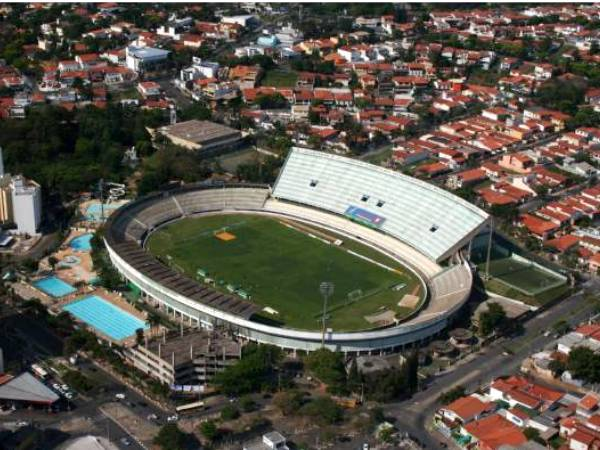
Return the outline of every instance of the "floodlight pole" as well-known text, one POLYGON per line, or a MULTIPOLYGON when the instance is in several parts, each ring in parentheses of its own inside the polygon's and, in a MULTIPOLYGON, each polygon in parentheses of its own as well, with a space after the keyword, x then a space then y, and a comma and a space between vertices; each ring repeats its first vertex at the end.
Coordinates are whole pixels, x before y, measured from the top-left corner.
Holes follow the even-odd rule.
POLYGON ((320 292, 323 298, 323 304, 322 327, 322 340, 321 345, 324 349, 326 326, 326 319, 328 298, 333 294, 334 288, 334 284, 331 282, 327 282, 325 281, 320 284, 320 292))
POLYGON ((493 216, 490 216, 490 229, 488 243, 487 252, 486 263, 486 267, 485 274, 486 280, 489 280, 490 276, 490 272, 489 271, 491 254, 492 242, 493 238, 494 222, 493 216))
POLYGON ((103 193, 104 187, 104 180, 102 177, 99 181, 100 200, 101 202, 101 214, 100 221, 103 222, 104 220, 104 197, 103 193))

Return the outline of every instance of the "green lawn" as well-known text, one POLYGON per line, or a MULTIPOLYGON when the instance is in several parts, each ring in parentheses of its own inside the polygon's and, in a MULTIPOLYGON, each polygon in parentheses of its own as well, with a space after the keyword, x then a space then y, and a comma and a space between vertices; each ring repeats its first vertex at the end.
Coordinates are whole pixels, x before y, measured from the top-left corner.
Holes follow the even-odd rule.
POLYGON ((286 71, 275 69, 266 72, 261 81, 261 86, 280 87, 295 87, 297 80, 298 76, 296 72, 292 71, 286 71))
POLYGON ((178 269, 195 278, 198 269, 206 270, 218 282, 217 287, 225 291, 227 284, 235 285, 250 293, 254 302, 264 307, 268 306, 278 311, 278 316, 262 312, 260 318, 291 328, 318 330, 322 303, 319 291, 319 283, 325 280, 335 283, 335 291, 329 303, 328 314, 328 326, 338 331, 365 329, 373 326, 363 317, 377 312, 386 307, 395 311, 399 317, 413 312, 397 305, 404 294, 411 293, 419 282, 415 276, 396 262, 355 241, 347 241, 340 247, 327 244, 300 231, 286 227, 276 219, 257 216, 231 214, 200 218, 188 218, 169 225, 150 236, 147 246, 151 252, 178 269), (224 227, 237 238, 226 242, 215 238, 213 232, 224 227), (391 271, 349 253, 347 249, 392 267, 398 271, 391 271), (348 293, 361 289, 364 297, 348 304, 348 293), (401 283, 406 286, 396 291, 390 288, 401 283))

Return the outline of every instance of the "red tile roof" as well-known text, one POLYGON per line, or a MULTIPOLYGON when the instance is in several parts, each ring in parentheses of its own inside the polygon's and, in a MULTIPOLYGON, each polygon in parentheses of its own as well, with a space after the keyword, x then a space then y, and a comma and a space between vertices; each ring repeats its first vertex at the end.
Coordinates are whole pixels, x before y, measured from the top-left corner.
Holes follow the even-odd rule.
POLYGON ((528 440, 518 427, 499 415, 494 414, 480 420, 469 423, 464 427, 468 433, 475 437, 480 442, 482 447, 496 450, 504 445, 518 446, 525 443, 528 440))
POLYGON ((466 396, 458 399, 446 406, 444 409, 451 411, 464 421, 474 418, 489 409, 491 403, 483 402, 476 397, 472 396, 466 396))

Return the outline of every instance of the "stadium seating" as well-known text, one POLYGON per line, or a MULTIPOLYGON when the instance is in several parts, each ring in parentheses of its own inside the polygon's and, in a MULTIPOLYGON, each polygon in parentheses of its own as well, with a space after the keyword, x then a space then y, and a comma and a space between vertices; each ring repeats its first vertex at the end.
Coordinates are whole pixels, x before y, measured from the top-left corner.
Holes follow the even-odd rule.
POLYGON ((165 197, 164 199, 157 201, 140 211, 137 215, 137 219, 151 229, 163 223, 176 219, 182 215, 176 204, 171 197, 165 197))
POLYGON ((311 206, 342 215, 349 215, 387 233, 408 244, 435 261, 442 261, 467 242, 487 220, 488 215, 473 205, 433 185, 402 174, 353 159, 311 150, 294 148, 290 153, 273 189, 273 196, 280 199, 311 206))
POLYGON ((216 188, 210 189, 187 192, 174 195, 185 214, 190 215, 210 211, 226 209, 260 209, 264 203, 269 191, 265 189, 241 188, 220 189, 216 188))

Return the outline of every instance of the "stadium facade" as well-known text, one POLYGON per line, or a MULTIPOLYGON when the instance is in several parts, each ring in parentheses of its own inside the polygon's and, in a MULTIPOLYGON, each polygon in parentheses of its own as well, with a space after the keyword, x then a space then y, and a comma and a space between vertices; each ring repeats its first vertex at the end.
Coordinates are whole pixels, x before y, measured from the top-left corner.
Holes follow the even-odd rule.
POLYGON ((402 263, 419 277, 427 296, 423 307, 406 321, 379 328, 353 332, 338 332, 328 329, 325 335, 325 347, 351 353, 389 352, 425 341, 443 330, 468 298, 472 285, 471 269, 463 254, 473 238, 489 221, 488 215, 471 204, 435 186, 390 170, 348 158, 295 147, 290 153, 274 186, 239 184, 194 184, 144 197, 123 207, 113 214, 107 224, 105 243, 113 263, 122 276, 141 290, 142 298, 177 318, 204 328, 224 327, 240 337, 253 341, 273 344, 292 351, 310 351, 321 347, 322 333, 268 325, 252 318, 262 308, 253 302, 220 292, 196 281, 160 262, 143 248, 148 236, 162 226, 186 217, 236 212, 281 217, 313 225, 361 242, 402 263))

